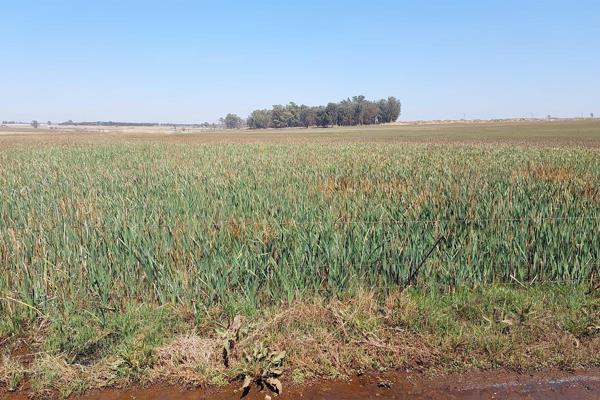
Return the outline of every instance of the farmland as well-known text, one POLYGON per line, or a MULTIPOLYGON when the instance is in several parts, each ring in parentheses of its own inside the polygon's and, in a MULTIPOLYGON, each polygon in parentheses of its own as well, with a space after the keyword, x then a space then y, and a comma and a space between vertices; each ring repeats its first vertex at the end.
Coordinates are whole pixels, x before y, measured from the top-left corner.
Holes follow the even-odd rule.
POLYGON ((249 331, 239 345, 248 349, 260 342, 274 349, 289 339, 285 378, 299 382, 317 376, 340 377, 362 370, 422 365, 437 369, 575 367, 600 366, 600 309, 597 286, 600 260, 600 121, 561 121, 368 127, 250 132, 60 131, 43 133, 26 128, 0 130, 0 341, 5 348, 0 367, 0 383, 17 388, 28 380, 36 391, 59 390, 65 393, 133 381, 167 380, 218 385, 232 380, 249 367, 233 354, 231 367, 220 365, 217 327, 226 327, 235 315, 242 315, 249 331), (196 358, 167 359, 166 352, 189 345, 203 347, 196 358), (24 360, 16 355, 23 346, 34 356, 24 360))

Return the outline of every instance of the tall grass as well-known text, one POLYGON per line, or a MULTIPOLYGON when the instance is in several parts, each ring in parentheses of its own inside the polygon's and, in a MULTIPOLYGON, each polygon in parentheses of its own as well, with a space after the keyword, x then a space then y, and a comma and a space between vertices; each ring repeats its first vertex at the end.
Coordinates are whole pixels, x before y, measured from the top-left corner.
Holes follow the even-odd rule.
POLYGON ((155 304, 180 303, 196 311, 242 299, 255 305, 315 294, 338 295, 360 287, 405 285, 414 275, 414 285, 470 286, 496 282, 583 282, 597 278, 600 255, 600 158, 597 151, 578 149, 543 149, 425 145, 261 145, 99 144, 82 146, 15 146, 0 153, 0 315, 16 324, 41 314, 50 318, 72 312, 86 312, 102 320, 105 310, 119 309, 134 301, 155 304))

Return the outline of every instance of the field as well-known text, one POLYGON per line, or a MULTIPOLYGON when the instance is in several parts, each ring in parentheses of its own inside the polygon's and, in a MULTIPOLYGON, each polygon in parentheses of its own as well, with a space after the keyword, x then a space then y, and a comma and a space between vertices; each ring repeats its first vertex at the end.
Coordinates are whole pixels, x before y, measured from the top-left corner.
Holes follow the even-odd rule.
POLYGON ((241 356, 259 345, 271 350, 286 349, 282 380, 300 383, 318 377, 344 377, 361 371, 417 367, 431 370, 577 368, 600 366, 600 120, 392 126, 364 128, 218 132, 121 130, 99 132, 70 129, 47 131, 19 128, 0 128, 0 387, 66 395, 103 386, 152 381, 221 385, 249 374, 265 360, 241 356), (243 318, 243 330, 233 329, 235 315, 243 318))

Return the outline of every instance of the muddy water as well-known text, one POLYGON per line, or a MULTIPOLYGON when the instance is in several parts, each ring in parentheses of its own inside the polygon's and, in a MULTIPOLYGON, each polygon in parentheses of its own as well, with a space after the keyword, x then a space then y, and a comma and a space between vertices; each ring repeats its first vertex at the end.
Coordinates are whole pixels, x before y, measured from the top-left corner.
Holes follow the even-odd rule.
MULTIPOLYGON (((565 372, 548 372, 526 375, 500 371, 430 378, 418 373, 392 373, 359 376, 347 381, 321 381, 305 386, 285 387, 283 395, 279 396, 263 391, 252 390, 246 399, 251 400, 264 400, 268 393, 273 399, 334 400, 361 400, 366 399, 389 400, 403 399, 420 400, 437 400, 456 399, 479 400, 483 399, 546 400, 566 399, 573 400, 600 400, 600 369, 569 373, 565 372)), ((136 388, 121 390, 104 390, 76 398, 78 400, 229 400, 239 399, 241 393, 233 386, 215 390, 185 390, 175 387, 155 386, 147 388, 136 388)), ((24 397, 9 396, 8 399, 12 400, 24 397)))

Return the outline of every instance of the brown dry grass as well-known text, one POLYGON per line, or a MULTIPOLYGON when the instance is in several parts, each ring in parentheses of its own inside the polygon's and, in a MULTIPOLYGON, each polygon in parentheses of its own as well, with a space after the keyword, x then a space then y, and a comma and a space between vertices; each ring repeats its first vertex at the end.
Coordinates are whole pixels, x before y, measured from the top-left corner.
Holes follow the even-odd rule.
POLYGON ((517 180, 525 178, 534 182, 547 183, 561 185, 574 185, 579 188, 580 195, 600 203, 600 187, 598 182, 594 175, 590 172, 583 172, 575 170, 573 167, 561 165, 552 165, 548 163, 541 164, 530 165, 521 169, 512 171, 512 179, 517 180))
POLYGON ((594 177, 590 174, 586 174, 582 176, 576 172, 573 168, 564 166, 554 166, 547 164, 540 165, 530 166, 524 171, 524 175, 536 180, 557 183, 571 182, 577 179, 580 179, 584 181, 589 181, 594 177))
POLYGON ((172 383, 198 385, 214 382, 216 378, 225 373, 221 361, 222 341, 212 337, 202 337, 197 334, 177 335, 172 342, 156 350, 156 360, 153 368, 150 372, 150 381, 166 381, 172 383))
POLYGON ((372 195, 391 197, 400 196, 405 190, 406 184, 403 180, 396 178, 383 181, 374 181, 364 178, 348 176, 340 177, 328 177, 319 181, 317 185, 317 190, 328 198, 332 198, 338 196, 346 197, 356 195, 374 196, 372 195))

